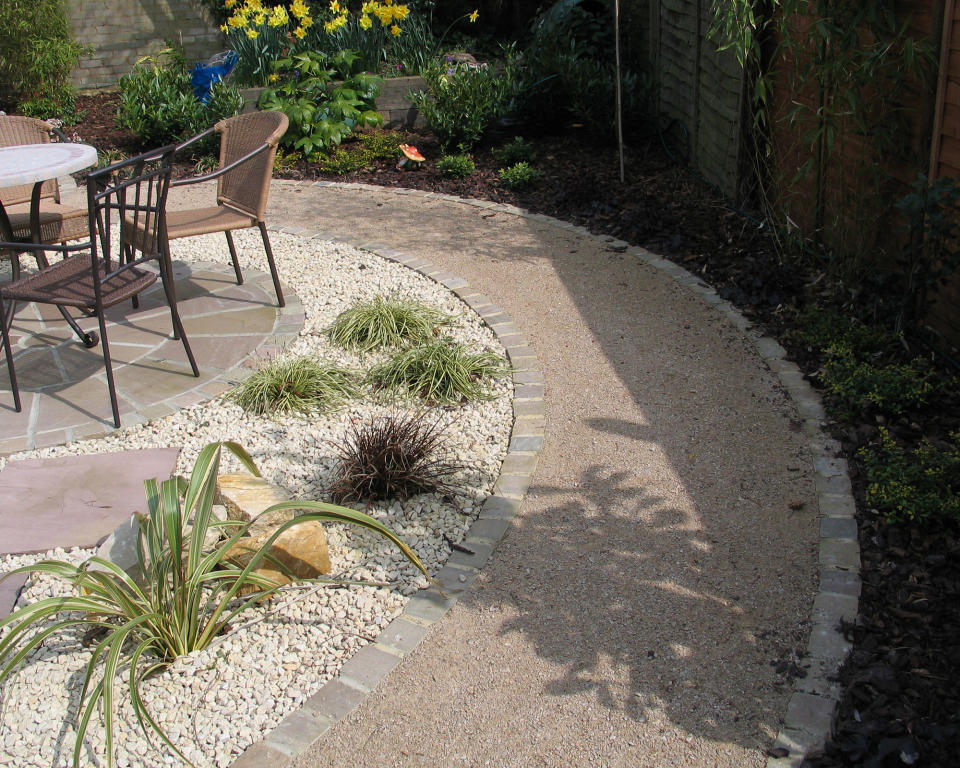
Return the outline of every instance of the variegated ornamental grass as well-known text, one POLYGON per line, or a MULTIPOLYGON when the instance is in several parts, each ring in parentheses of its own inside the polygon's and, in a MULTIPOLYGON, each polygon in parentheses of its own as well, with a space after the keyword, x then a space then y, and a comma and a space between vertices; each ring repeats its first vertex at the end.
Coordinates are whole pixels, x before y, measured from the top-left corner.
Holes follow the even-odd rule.
POLYGON ((443 337, 434 341, 401 351, 389 359, 371 368, 366 377, 369 383, 388 392, 420 398, 427 403, 441 405, 454 405, 475 400, 491 398, 490 379, 507 375, 512 370, 503 358, 488 350, 473 352, 466 346, 447 337, 443 337))
POLYGON ((331 342, 341 347, 367 353, 389 347, 401 347, 425 343, 434 340, 439 325, 448 323, 452 318, 440 311, 423 303, 406 300, 385 299, 377 295, 371 301, 358 304, 339 314, 327 332, 331 342))

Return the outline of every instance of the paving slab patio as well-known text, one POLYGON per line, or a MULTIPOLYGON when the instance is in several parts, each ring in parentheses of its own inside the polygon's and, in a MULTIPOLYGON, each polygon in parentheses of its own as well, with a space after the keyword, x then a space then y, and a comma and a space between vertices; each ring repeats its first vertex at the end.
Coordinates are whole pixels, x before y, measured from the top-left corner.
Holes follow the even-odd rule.
MULTIPOLYGON (((201 371, 199 378, 192 375, 181 342, 172 339, 170 315, 159 283, 141 298, 140 307, 119 306, 108 310, 108 330, 122 425, 136 424, 165 409, 170 412, 187 403, 205 400, 249 373, 248 363, 268 338, 292 337, 297 329, 290 319, 302 316, 297 297, 288 289, 287 309, 280 313, 269 276, 249 269, 243 285, 237 285, 230 266, 203 262, 188 264, 177 262, 174 269, 179 310, 201 371)), ((16 413, 6 369, 0 375, 0 455, 65 443, 104 434, 114 429, 101 348, 85 349, 53 307, 30 304, 19 307, 10 332, 24 410, 16 413)), ((78 322, 85 331, 98 329, 96 318, 83 318, 78 322)))

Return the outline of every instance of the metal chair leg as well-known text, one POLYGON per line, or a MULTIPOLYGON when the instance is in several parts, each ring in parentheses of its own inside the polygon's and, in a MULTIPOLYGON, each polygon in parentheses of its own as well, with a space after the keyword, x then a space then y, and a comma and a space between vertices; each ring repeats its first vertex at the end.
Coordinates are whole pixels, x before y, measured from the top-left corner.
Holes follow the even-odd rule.
POLYGON ((238 259, 233 239, 230 230, 226 230, 225 234, 235 273, 237 282, 238 285, 243 284, 243 278, 238 259))
MULTIPOLYGON (((18 413, 22 411, 22 406, 17 383, 9 334, 8 326, 4 323, 2 327, 2 338, 12 392, 14 397, 15 409, 18 413)), ((5 313, 4 303, 0 299, 0 314, 5 313)))
POLYGON ((271 246, 266 227, 264 222, 260 221, 258 224, 263 241, 266 254, 279 306, 284 308, 285 302, 271 246))
POLYGON ((118 404, 118 399, 116 391, 114 375, 112 368, 112 362, 109 350, 106 325, 106 319, 103 312, 99 312, 98 317, 100 332, 100 339, 107 378, 110 398, 115 427, 120 428, 120 420, 118 404))
POLYGON ((161 259, 160 265, 161 273, 161 282, 167 297, 171 313, 173 328, 173 338, 181 340, 193 373, 195 377, 199 377, 199 370, 187 338, 178 310, 174 282, 172 272, 172 266, 168 255, 165 259, 161 259))

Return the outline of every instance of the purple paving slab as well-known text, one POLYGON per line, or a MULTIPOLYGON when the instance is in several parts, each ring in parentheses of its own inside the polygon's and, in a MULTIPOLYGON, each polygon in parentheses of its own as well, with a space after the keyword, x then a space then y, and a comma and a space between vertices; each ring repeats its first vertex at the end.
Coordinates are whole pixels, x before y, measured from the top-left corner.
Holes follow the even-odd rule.
POLYGON ((109 454, 9 461, 0 475, 0 555, 16 553, 42 552, 56 547, 93 546, 135 511, 145 512, 144 480, 151 478, 169 479, 174 469, 179 450, 172 448, 132 451, 109 454))

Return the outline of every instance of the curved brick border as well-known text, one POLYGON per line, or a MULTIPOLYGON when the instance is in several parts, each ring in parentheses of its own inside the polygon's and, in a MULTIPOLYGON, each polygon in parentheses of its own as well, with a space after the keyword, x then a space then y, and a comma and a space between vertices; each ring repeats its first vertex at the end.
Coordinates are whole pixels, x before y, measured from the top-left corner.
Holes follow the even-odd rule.
MULTIPOLYGON (((370 251, 415 269, 448 287, 477 312, 499 336, 515 368, 514 428, 499 480, 464 542, 475 554, 453 553, 437 577, 447 597, 432 588, 418 593, 375 642, 361 649, 345 663, 338 677, 329 681, 298 710, 288 715, 264 740, 251 746, 235 762, 232 768, 284 767, 354 709, 450 609, 470 586, 509 526, 529 486, 544 436, 544 381, 538 369, 536 355, 507 314, 463 281, 426 262, 375 243, 360 242, 297 226, 273 226, 274 231, 342 242, 370 251)), ((780 731, 772 747, 786 749, 786 757, 768 759, 767 768, 800 768, 806 756, 820 751, 831 732, 835 711, 841 692, 835 676, 852 647, 839 630, 842 621, 852 622, 857 616, 860 587, 860 559, 854 501, 846 460, 835 458, 840 445, 823 433, 824 411, 819 397, 776 341, 755 332, 750 321, 699 278, 669 260, 612 237, 595 235, 583 227, 509 205, 409 189, 388 189, 394 193, 446 201, 517 216, 598 240, 663 272, 701 297, 753 342, 760 357, 776 376, 800 415, 813 464, 820 517, 819 590, 811 609, 811 629, 807 649, 808 675, 796 681, 780 731)), ((384 191, 382 187, 354 183, 320 182, 289 185, 384 191)))

